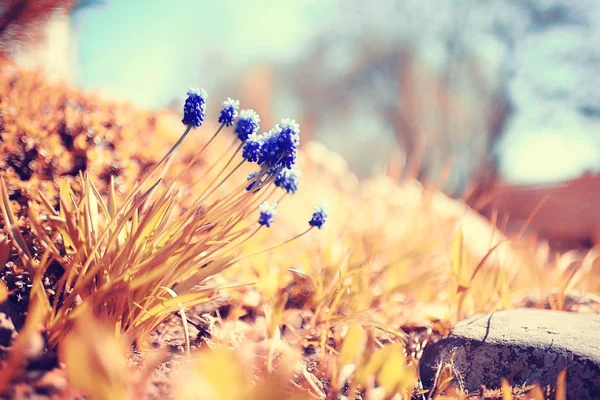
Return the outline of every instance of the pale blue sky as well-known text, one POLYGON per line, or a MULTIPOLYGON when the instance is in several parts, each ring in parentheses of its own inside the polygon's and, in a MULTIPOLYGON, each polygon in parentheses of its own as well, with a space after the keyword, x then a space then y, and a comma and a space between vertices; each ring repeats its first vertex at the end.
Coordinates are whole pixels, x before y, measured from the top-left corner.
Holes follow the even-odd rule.
MULTIPOLYGON (((108 0, 105 5, 83 10, 75 18, 80 64, 77 81, 85 89, 100 89, 144 107, 154 108, 166 106, 174 96, 181 97, 189 86, 205 87, 211 94, 228 75, 237 76, 256 61, 284 61, 298 53, 310 40, 313 33, 333 18, 331 13, 340 0, 176 0, 108 0)), ((591 126, 579 116, 567 113, 556 114, 564 109, 558 106, 556 113, 550 106, 549 115, 557 120, 553 127, 543 127, 537 122, 547 122, 544 112, 535 115, 523 114, 511 124, 509 134, 502 140, 500 158, 502 171, 508 179, 517 182, 545 182, 556 181, 576 176, 586 169, 597 166, 600 160, 599 143, 588 133, 598 127, 591 126)), ((536 65, 534 60, 521 67, 552 74, 544 65, 536 65)), ((535 109, 543 111, 545 106, 541 104, 535 109)), ((222 101, 211 97, 216 102, 222 101)))
POLYGON ((210 89, 211 82, 223 77, 219 67, 225 58, 228 66, 241 68, 257 60, 283 60, 298 52, 310 38, 311 27, 316 27, 336 1, 304 0, 287 1, 273 0, 236 1, 182 0, 173 1, 159 0, 109 0, 105 5, 84 10, 76 17, 79 56, 81 63, 78 80, 82 87, 107 91, 146 107, 158 107, 166 105, 173 96, 181 96, 189 86, 201 86, 210 89))

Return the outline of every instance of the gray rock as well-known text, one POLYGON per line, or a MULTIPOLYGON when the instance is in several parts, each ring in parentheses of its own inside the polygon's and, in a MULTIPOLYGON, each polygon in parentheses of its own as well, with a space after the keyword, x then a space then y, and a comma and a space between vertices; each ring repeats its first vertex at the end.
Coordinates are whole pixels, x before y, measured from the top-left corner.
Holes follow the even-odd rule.
POLYGON ((506 378, 513 385, 535 384, 555 386, 558 375, 562 369, 567 369, 567 397, 575 399, 600 399, 600 315, 588 315, 536 309, 514 309, 487 314, 477 315, 457 324, 448 337, 426 347, 420 365, 421 377, 425 386, 429 387, 433 384, 437 367, 440 362, 447 362, 454 356, 454 366, 463 378, 466 390, 477 391, 482 384, 491 389, 499 387, 502 379, 506 378))

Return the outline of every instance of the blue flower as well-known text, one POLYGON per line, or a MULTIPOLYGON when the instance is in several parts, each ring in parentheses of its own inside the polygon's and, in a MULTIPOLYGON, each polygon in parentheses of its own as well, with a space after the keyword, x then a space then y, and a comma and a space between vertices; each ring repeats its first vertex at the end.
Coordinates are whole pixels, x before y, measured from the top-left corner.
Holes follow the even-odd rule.
POLYGON ((220 123, 224 124, 225 126, 229 126, 233 125, 235 119, 238 115, 239 105, 239 101, 229 98, 222 103, 222 107, 218 121, 220 123))
POLYGON ((258 113, 251 109, 245 109, 240 112, 238 121, 235 130, 235 132, 241 141, 246 141, 250 135, 255 134, 259 131, 260 126, 259 124, 261 120, 258 113))
POLYGON ((299 125, 294 120, 288 119, 283 119, 278 126, 280 130, 278 140, 284 153, 281 162, 290 170, 295 163, 297 156, 300 139, 299 137, 300 129, 299 125))
POLYGON ((264 225, 269 228, 274 221, 277 212, 276 207, 278 203, 270 204, 266 201, 265 201, 259 206, 260 214, 258 222, 260 225, 264 225))
POLYGON ((309 220, 309 225, 312 227, 317 227, 318 229, 322 229, 322 227, 326 220, 328 216, 327 210, 325 206, 320 204, 314 208, 314 212, 310 221, 309 220))
POLYGON ((277 165, 279 161, 279 148, 277 145, 277 140, 275 136, 274 128, 269 131, 265 132, 260 135, 262 140, 259 159, 258 163, 262 165, 265 164, 273 167, 277 165))
POLYGON ((249 136, 244 144, 242 151, 242 157, 249 162, 258 162, 261 157, 264 138, 262 135, 258 135, 254 133, 249 136))
POLYGON ((190 88, 187 93, 188 96, 184 105, 184 116, 182 120, 182 124, 196 128, 202 125, 205 115, 207 94, 204 89, 196 89, 190 88))
POLYGON ((279 172, 274 181, 275 185, 284 189, 288 193, 295 194, 298 189, 299 178, 301 174, 299 169, 295 167, 291 169, 284 169, 280 172, 279 172))
POLYGON ((264 141, 261 152, 261 156, 258 162, 261 164, 265 163, 272 166, 281 165, 291 169, 295 163, 298 152, 298 147, 300 142, 299 137, 299 125, 293 120, 285 119, 264 135, 264 141))
MULTIPOLYGON (((259 175, 260 171, 256 171, 251 173, 247 175, 247 181, 251 181, 255 179, 259 175)), ((260 183, 260 180, 256 180, 256 181, 250 183, 246 188, 247 191, 249 191, 258 183, 260 183)))

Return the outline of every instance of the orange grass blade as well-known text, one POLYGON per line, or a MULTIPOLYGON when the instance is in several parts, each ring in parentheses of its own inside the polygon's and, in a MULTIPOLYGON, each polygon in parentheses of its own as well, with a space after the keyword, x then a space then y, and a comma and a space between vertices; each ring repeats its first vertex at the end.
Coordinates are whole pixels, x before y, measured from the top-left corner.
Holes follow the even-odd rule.
POLYGON ((7 229, 13 241, 17 244, 17 248, 23 258, 24 263, 30 270, 31 275, 34 276, 34 270, 31 264, 33 258, 19 228, 15 215, 13 214, 5 182, 3 175, 0 179, 0 185, 2 201, 2 214, 4 218, 7 229))
MULTIPOLYGON (((186 314, 184 309, 182 306, 179 310, 180 317, 181 316, 185 339, 186 345, 186 353, 189 357, 190 353, 190 338, 189 327, 186 314)), ((164 287, 160 287, 169 293, 173 298, 177 298, 177 293, 173 290, 169 288, 164 287)))
POLYGON ((76 319, 74 327, 65 338, 61 345, 61 355, 67 366, 68 377, 71 385, 91 395, 94 400, 127 399, 127 366, 125 356, 128 347, 113 335, 112 330, 95 319, 87 312, 81 315, 76 319))

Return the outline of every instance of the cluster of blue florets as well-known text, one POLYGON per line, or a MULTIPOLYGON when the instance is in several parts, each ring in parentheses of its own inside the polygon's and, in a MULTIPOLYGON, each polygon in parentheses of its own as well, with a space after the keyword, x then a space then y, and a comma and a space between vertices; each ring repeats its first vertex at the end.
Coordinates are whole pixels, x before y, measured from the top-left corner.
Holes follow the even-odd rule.
POLYGON ((235 132, 240 140, 243 142, 247 140, 250 135, 258 133, 260 126, 260 122, 261 120, 259 114, 255 111, 251 109, 246 109, 241 111, 238 120, 235 130, 235 132))
POLYGON ((187 93, 188 96, 184 105, 184 116, 182 120, 182 124, 196 128, 202 125, 205 117, 207 94, 205 90, 201 89, 196 89, 190 88, 187 93))
POLYGON ((229 126, 233 125, 235 119, 238 115, 239 105, 239 101, 229 98, 222 103, 222 107, 218 121, 220 123, 224 124, 225 126, 229 126))
POLYGON ((291 195, 295 194, 298 189, 299 180, 300 176, 300 169, 294 167, 290 169, 284 169, 279 172, 275 178, 274 183, 276 186, 281 188, 291 195))
POLYGON ((286 168, 291 169, 296 161, 300 141, 299 136, 300 129, 298 124, 294 120, 284 119, 280 123, 270 130, 259 135, 255 134, 250 135, 247 139, 244 146, 243 156, 250 162, 257 162, 261 167, 274 168, 286 168))
POLYGON ((263 137, 257 134, 253 134, 248 137, 245 143, 242 150, 242 157, 250 162, 259 162, 261 155, 262 148, 263 144, 263 137))
POLYGON ((315 206, 313 214, 311 219, 308 224, 312 227, 316 227, 321 230, 328 216, 328 212, 325 206, 321 204, 315 206))
MULTIPOLYGON (((235 125, 234 132, 242 142, 242 157, 249 162, 256 163, 261 167, 260 171, 249 174, 247 179, 249 183, 245 190, 258 189, 263 183, 272 181, 278 187, 293 195, 298 189, 300 172, 295 166, 300 140, 299 136, 300 130, 299 124, 291 119, 284 119, 277 125, 267 132, 259 134, 261 120, 259 114, 251 109, 239 110, 239 101, 229 98, 222 103, 218 122, 227 127, 235 125)), ((189 127, 196 128, 202 125, 205 118, 207 94, 205 90, 191 88, 187 93, 187 97, 184 106, 182 123, 189 127)), ((271 227, 277 213, 277 203, 270 204, 265 200, 259 207, 260 214, 258 222, 261 226, 271 227)), ((324 206, 318 204, 309 222, 309 226, 321 229, 327 218, 327 212, 324 206)))
POLYGON ((259 207, 260 213, 258 223, 269 228, 274 221, 277 212, 276 208, 278 203, 270 204, 265 200, 259 207))
POLYGON ((250 183, 246 188, 247 192, 253 189, 256 185, 261 183, 259 175, 261 173, 258 171, 256 171, 249 174, 248 173, 247 179, 250 183))

